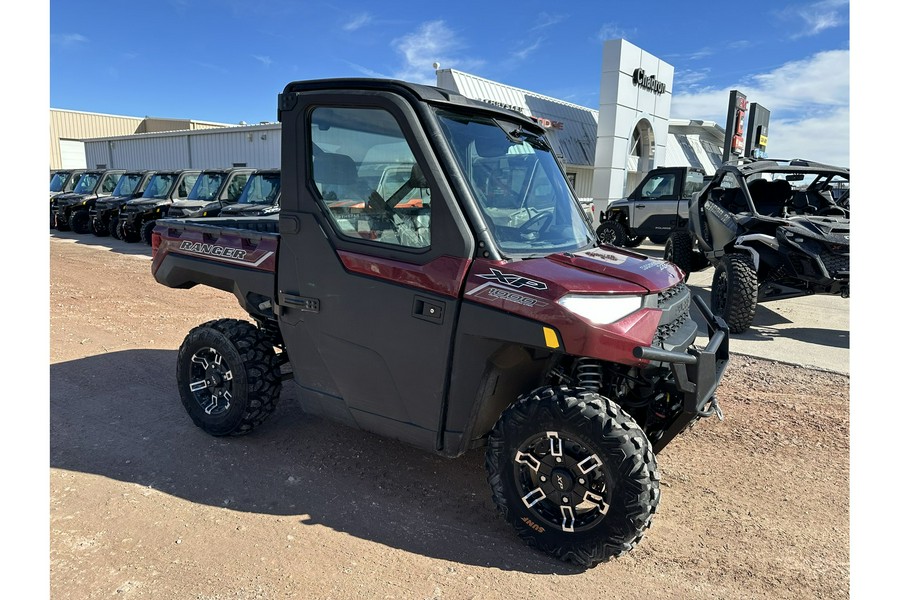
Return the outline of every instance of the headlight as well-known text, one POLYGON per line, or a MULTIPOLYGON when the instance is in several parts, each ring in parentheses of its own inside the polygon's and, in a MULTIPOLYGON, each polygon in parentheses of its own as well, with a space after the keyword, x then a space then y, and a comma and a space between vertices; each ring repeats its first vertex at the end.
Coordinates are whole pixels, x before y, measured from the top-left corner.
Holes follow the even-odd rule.
POLYGON ((566 295, 557 302, 571 312, 596 325, 614 323, 642 307, 642 296, 610 296, 588 295, 566 295))

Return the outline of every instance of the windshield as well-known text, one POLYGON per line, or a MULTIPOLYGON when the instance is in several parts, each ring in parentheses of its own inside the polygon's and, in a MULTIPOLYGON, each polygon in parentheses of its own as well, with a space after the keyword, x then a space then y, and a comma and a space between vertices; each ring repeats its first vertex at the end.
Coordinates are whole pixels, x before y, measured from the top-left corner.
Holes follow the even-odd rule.
POLYGON ((112 194, 114 196, 129 196, 133 194, 140 182, 142 177, 140 174, 124 174, 119 180, 112 194))
POLYGON ((682 198, 691 198, 694 193, 702 190, 706 183, 704 180, 704 173, 693 171, 687 171, 682 194, 682 198))
POLYGON ((91 172, 83 174, 77 185, 73 191, 79 194, 85 194, 92 193, 95 189, 101 177, 101 173, 91 172))
POLYGON ((50 182, 50 192, 59 192, 63 190, 66 182, 71 173, 69 172, 56 172, 53 176, 50 182))
POLYGON ((187 199, 190 200, 201 200, 206 201, 215 199, 226 177, 225 173, 202 173, 195 183, 187 199))
POLYGON ((577 250, 594 245, 594 239, 583 213, 545 139, 524 131, 516 125, 482 117, 437 111, 438 118, 465 179, 499 248, 507 255, 528 255, 577 250))
POLYGON ((175 174, 159 174, 153 176, 143 192, 142 198, 164 199, 166 198, 173 184, 177 177, 175 174))
POLYGON ((277 198, 280 188, 280 174, 254 174, 245 186, 238 201, 239 204, 273 204, 277 198))

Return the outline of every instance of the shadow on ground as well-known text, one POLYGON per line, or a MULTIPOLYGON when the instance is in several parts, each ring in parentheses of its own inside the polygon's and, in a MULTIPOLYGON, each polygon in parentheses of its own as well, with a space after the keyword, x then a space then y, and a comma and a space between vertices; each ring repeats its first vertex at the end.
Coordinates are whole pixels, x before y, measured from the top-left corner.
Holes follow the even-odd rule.
POLYGON ((181 405, 174 379, 176 351, 127 350, 56 364, 50 366, 50 455, 52 468, 89 473, 153 488, 192 502, 244 512, 291 516, 306 524, 319 524, 361 538, 418 554, 466 564, 533 573, 573 574, 583 572, 526 547, 496 511, 491 500, 480 450, 454 460, 441 458, 396 442, 302 414, 291 383, 286 384, 279 407, 271 418, 252 433, 244 437, 213 438, 194 426, 181 405))

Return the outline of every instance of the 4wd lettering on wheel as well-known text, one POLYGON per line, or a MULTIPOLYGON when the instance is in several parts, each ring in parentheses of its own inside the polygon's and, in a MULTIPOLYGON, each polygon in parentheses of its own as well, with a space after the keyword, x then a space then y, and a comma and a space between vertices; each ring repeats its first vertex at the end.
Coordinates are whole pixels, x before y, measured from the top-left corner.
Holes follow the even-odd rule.
POLYGON ((221 246, 217 245, 197 243, 185 240, 181 244, 179 249, 190 252, 214 256, 242 259, 246 256, 247 251, 238 249, 221 246))
POLYGON ((544 533, 545 529, 535 523, 527 517, 522 517, 521 520, 527 525, 539 533, 544 533))

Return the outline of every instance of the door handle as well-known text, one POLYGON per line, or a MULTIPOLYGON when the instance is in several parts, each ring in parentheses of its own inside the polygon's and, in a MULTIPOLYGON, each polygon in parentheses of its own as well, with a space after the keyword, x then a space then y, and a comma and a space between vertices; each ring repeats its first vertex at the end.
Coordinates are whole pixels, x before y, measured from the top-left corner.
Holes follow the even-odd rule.
POLYGON ((412 316, 419 319, 439 324, 443 323, 443 317, 445 309, 445 303, 433 300, 420 296, 414 296, 412 316))
POLYGON ((646 205, 642 204, 636 204, 635 207, 641 209, 646 207, 646 205))

